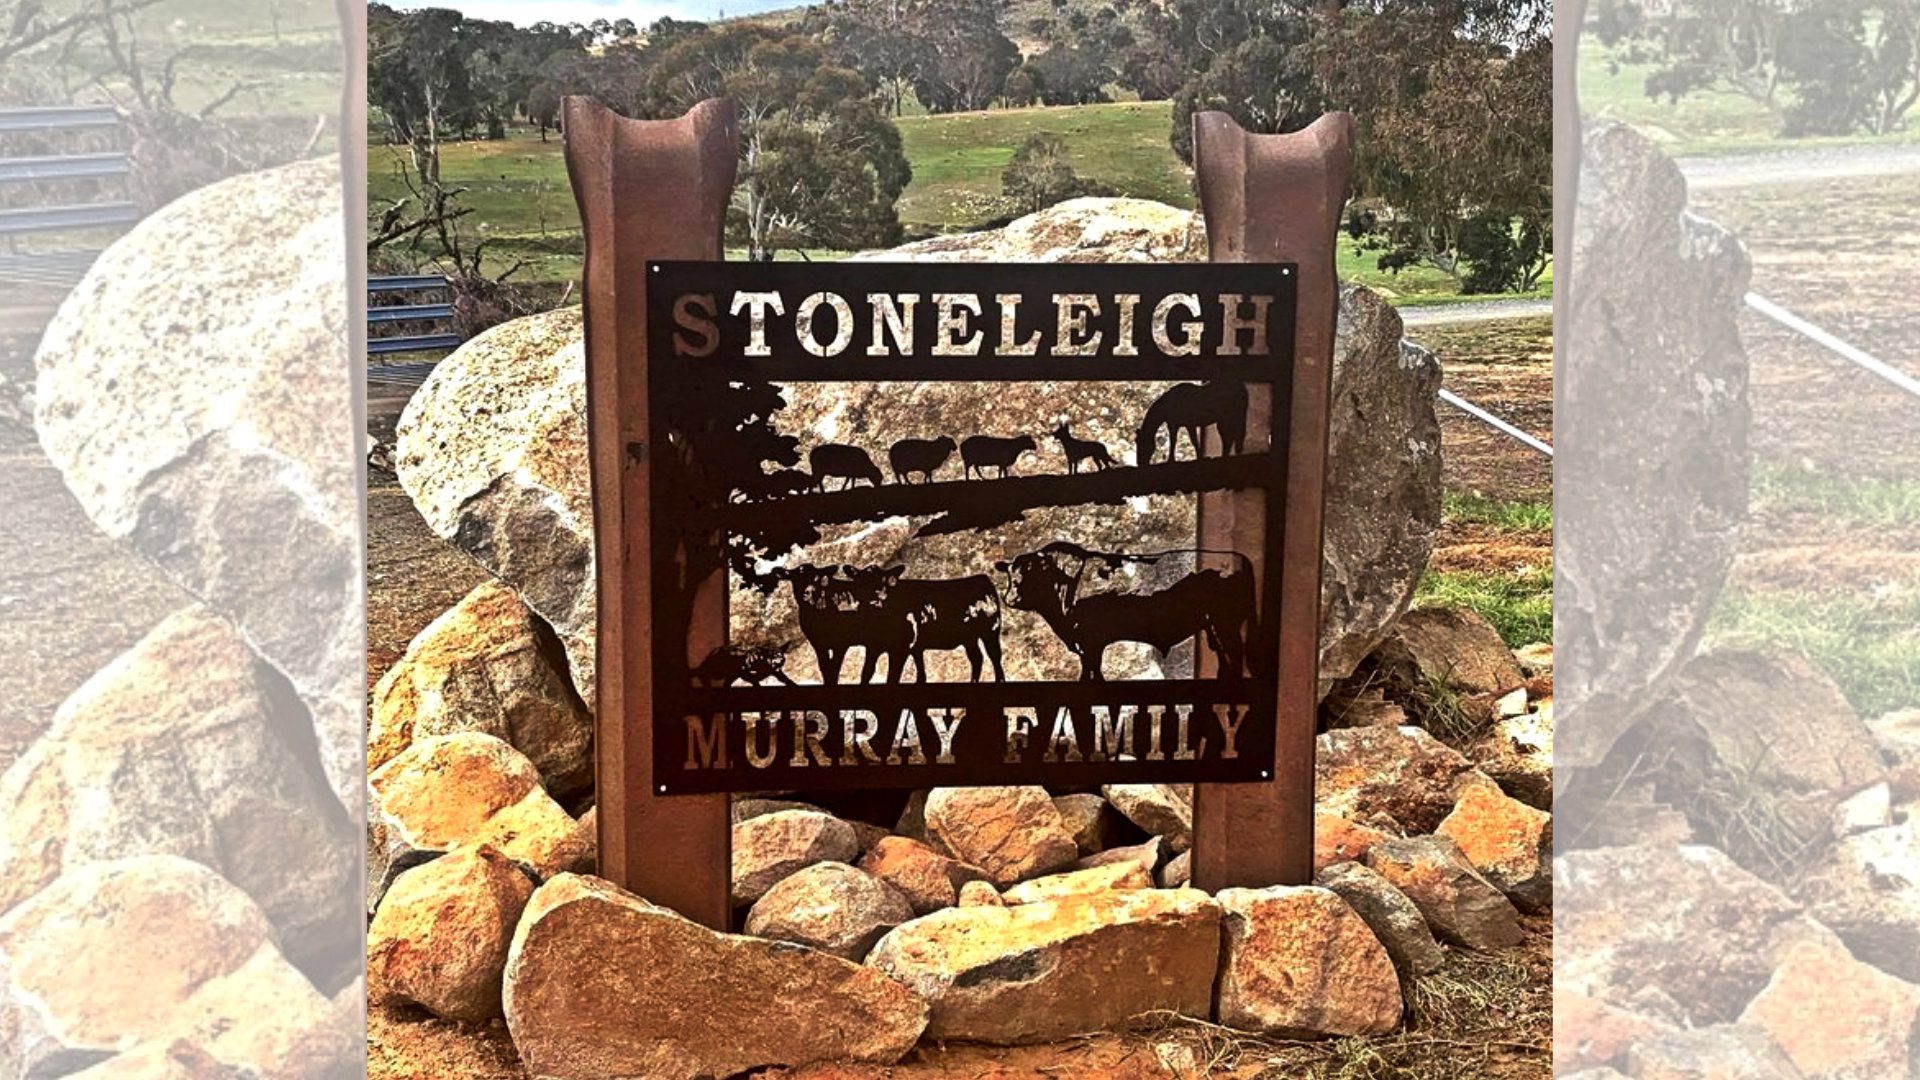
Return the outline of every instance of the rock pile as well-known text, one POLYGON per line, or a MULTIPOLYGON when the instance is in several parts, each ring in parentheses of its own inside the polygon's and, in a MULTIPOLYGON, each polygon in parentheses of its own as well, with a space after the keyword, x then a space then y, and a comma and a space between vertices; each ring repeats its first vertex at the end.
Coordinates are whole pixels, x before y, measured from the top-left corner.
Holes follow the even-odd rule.
MULTIPOLYGON (((1920 1075, 1915 1023, 1920 999, 1920 871, 1911 822, 1920 810, 1920 791, 1906 782, 1920 757, 1909 718, 1863 719, 1831 679, 1800 656, 1697 647, 1734 558, 1749 491, 1748 365, 1737 333, 1750 260, 1732 234, 1687 212, 1685 179, 1656 147, 1623 126, 1601 126, 1584 138, 1577 264, 1592 269, 1560 328, 1574 344, 1559 392, 1583 403, 1589 452, 1557 478, 1556 519, 1568 527, 1556 549, 1560 621, 1582 646, 1563 673, 1570 720, 1553 784, 1582 827, 1562 837, 1553 873, 1556 1075, 1723 1076, 1829 1079, 1920 1075)), ((1507 854, 1481 853, 1483 877, 1511 888, 1532 875, 1534 829, 1512 810, 1502 839, 1489 833, 1494 804, 1483 798, 1457 809, 1443 828, 1464 850, 1474 846, 1456 826, 1473 826, 1507 854)), ((1509 783, 1537 781, 1485 765, 1514 798, 1540 805, 1509 783)), ((1513 747, 1552 742, 1514 729, 1513 747)))
MULTIPOLYGON (((1410 986, 1445 963, 1446 947, 1507 948, 1528 932, 1522 914, 1550 903, 1542 868, 1552 820, 1477 762, 1416 723, 1332 730, 1320 739, 1315 885, 1203 892, 1189 887, 1195 821, 1191 789, 1158 783, 1051 792, 1035 786, 914 792, 902 814, 837 814, 800 796, 736 799, 732 827, 732 896, 743 935, 708 930, 581 872, 592 854, 563 805, 578 809, 580 702, 592 702, 594 613, 578 322, 559 311, 495 328, 445 360, 411 405, 397 436, 397 472, 427 522, 497 577, 428 629, 376 690, 383 750, 373 776, 375 841, 392 883, 374 914, 372 995, 463 1020, 502 1014, 529 1069, 549 1077, 698 1077, 825 1060, 896 1061, 922 1038, 1025 1044, 1179 1014, 1288 1037, 1376 1035, 1399 1026, 1410 986)), ((1342 297, 1322 654, 1329 689, 1354 672, 1405 660, 1409 687, 1433 676, 1418 660, 1450 648, 1485 668, 1489 693, 1521 673, 1515 657, 1463 619, 1423 614, 1430 632, 1395 638, 1439 520, 1433 358, 1402 348, 1393 310, 1362 289, 1342 297)), ((1190 214, 1125 200, 1078 200, 986 236, 920 245, 895 254, 917 258, 1189 258, 1197 256, 1190 214)), ((794 388, 792 407, 805 423, 831 428, 856 415, 910 435, 930 401, 894 405, 841 388, 794 388)), ((792 607, 756 595, 736 597, 736 634, 776 638, 791 631, 792 607)), ((1016 678, 1060 647, 1047 631, 1008 625, 1007 661, 1016 678)), ((890 559, 906 535, 883 524, 848 542, 844 562, 890 559)), ((1051 414, 1050 389, 1032 386, 993 408, 1051 414)), ((1191 513, 1154 509, 1147 531, 1189 536, 1191 513)))
POLYGON ((339 160, 318 159, 216 182, 153 213, 102 254, 44 331, 35 360, 34 423, 41 447, 90 521, 177 587, 181 607, 94 674, 62 704, 41 737, 0 776, 0 1076, 288 1077, 351 1075, 364 1057, 364 1008, 357 973, 363 927, 357 862, 366 784, 363 762, 363 531, 351 406, 339 160))

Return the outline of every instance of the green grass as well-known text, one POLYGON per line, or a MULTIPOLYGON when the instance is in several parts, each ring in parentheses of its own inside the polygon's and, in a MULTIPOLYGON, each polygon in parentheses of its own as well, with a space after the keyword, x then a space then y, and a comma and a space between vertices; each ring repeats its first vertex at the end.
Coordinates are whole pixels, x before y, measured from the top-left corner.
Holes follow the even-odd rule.
POLYGON ((1920 527, 1920 481, 1837 475, 1794 465, 1764 463, 1755 469, 1752 485, 1753 505, 1757 512, 1818 514, 1838 524, 1868 527, 1920 527))
MULTIPOLYGON (((914 176, 897 207, 910 234, 964 232, 1011 215, 1014 208, 1001 197, 1000 176, 1020 142, 1033 132, 1054 132, 1066 137, 1077 171, 1127 196, 1151 199, 1190 209, 1194 204, 1189 171, 1178 161, 1167 140, 1172 115, 1168 102, 1129 103, 905 117, 897 121, 914 176)), ((496 273, 516 262, 525 263, 516 280, 571 280, 579 276, 581 251, 578 220, 557 135, 542 143, 535 130, 513 129, 506 140, 451 143, 443 149, 442 172, 445 179, 466 189, 460 200, 475 211, 461 223, 464 234, 489 238, 487 268, 496 273)), ((1452 278, 1427 266, 1391 273, 1380 270, 1377 255, 1342 241, 1336 257, 1340 278, 1365 284, 1399 304, 1416 305, 1475 299, 1545 298, 1551 296, 1551 277, 1531 293, 1462 298, 1452 278)), ((405 191, 397 172, 396 148, 376 144, 369 152, 369 198, 376 212, 405 191)), ((808 252, 816 260, 835 258, 835 252, 808 252)))
POLYGON ((1510 649, 1552 640, 1552 570, 1540 569, 1511 574, 1458 571, 1428 571, 1419 585, 1414 602, 1416 606, 1463 607, 1474 610, 1494 626, 1510 649))
POLYGON ((898 122, 904 149, 914 169, 914 180, 898 204, 900 217, 910 231, 951 232, 977 228, 980 222, 1008 214, 1012 208, 1001 197, 1000 177, 1018 145, 1033 133, 1053 133, 1066 139, 1076 171, 1084 177, 1106 183, 1123 194, 1189 208, 1195 204, 1189 172, 1172 151, 1169 141, 1172 105, 1168 102, 1138 102, 1055 108, 1032 108, 901 118, 898 122))
POLYGON ((1772 648, 1799 653, 1834 680, 1857 711, 1867 718, 1897 709, 1920 706, 1920 593, 1907 588, 1878 599, 1814 594, 1794 591, 1731 591, 1723 597, 1708 628, 1708 644, 1713 647, 1772 648))
POLYGON ((1863 143, 1913 141, 1915 132, 1905 131, 1883 136, 1859 135, 1836 137, 1783 139, 1778 136, 1779 120, 1764 105, 1745 96, 1725 90, 1703 90, 1684 96, 1676 103, 1648 98, 1643 87, 1654 65, 1617 63, 1599 40, 1589 33, 1582 40, 1579 67, 1579 93, 1583 112, 1594 121, 1618 121, 1638 128, 1675 156, 1737 154, 1806 147, 1859 145, 1863 143))
POLYGON ((1449 490, 1443 494, 1443 518, 1449 522, 1487 525, 1504 532, 1528 532, 1551 531, 1553 523, 1553 508, 1550 500, 1498 500, 1475 493, 1449 490))

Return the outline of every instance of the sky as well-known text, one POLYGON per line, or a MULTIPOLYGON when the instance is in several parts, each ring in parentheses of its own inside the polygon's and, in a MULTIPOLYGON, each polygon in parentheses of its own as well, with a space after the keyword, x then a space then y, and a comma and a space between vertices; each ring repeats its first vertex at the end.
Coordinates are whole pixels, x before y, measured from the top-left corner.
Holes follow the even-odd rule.
POLYGON ((476 18, 504 21, 524 26, 543 21, 559 23, 588 23, 598 19, 628 18, 643 27, 662 17, 709 21, 723 14, 731 16, 797 6, 805 0, 397 0, 393 6, 400 8, 438 7, 454 9, 476 18))

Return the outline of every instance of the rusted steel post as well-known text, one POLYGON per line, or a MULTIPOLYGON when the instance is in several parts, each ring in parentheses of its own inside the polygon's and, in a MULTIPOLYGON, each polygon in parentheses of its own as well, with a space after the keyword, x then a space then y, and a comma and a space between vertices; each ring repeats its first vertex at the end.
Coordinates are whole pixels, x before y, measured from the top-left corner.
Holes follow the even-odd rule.
MULTIPOLYGON (((1302 132, 1272 135, 1248 133, 1223 112, 1203 112, 1194 117, 1195 166, 1213 262, 1293 262, 1299 276, 1292 387, 1249 386, 1248 432, 1284 442, 1288 448, 1280 582, 1261 581, 1260 589, 1279 588, 1281 609, 1277 659, 1279 679, 1275 757, 1270 783, 1195 785, 1192 882, 1203 890, 1307 883, 1313 875, 1313 796, 1320 574, 1332 356, 1338 297, 1334 260, 1337 230, 1351 180, 1353 120, 1345 113, 1327 114, 1302 132)), ((1252 490, 1205 494, 1199 500, 1200 547, 1259 551, 1266 542, 1266 493, 1252 490)))
MULTIPOLYGON (((653 797, 652 760, 649 511, 647 366, 646 267, 649 260, 715 260, 722 257, 722 231, 736 170, 738 139, 734 106, 726 100, 706 100, 676 121, 635 121, 619 117, 595 100, 570 96, 564 103, 565 154, 585 233, 585 316, 589 450, 593 491, 597 592, 596 774, 601 876, 717 930, 729 926, 729 803, 726 795, 653 797)), ((724 641, 727 623, 726 590, 709 589, 694 617, 694 635, 724 641)))

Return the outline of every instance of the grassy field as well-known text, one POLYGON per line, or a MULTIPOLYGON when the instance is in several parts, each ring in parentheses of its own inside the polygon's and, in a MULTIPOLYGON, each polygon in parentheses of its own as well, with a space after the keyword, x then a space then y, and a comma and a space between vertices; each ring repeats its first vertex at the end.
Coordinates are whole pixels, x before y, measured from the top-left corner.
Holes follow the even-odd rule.
POLYGON ((1617 63, 1604 45, 1590 34, 1582 39, 1579 70, 1579 92, 1583 111, 1589 118, 1629 123, 1665 147, 1674 156, 1703 156, 1775 151, 1792 148, 1857 145, 1866 142, 1911 141, 1916 137, 1911 130, 1884 136, 1784 139, 1778 138, 1778 119, 1762 104, 1742 95, 1722 90, 1700 91, 1686 96, 1676 103, 1649 98, 1643 88, 1653 65, 1617 63))
POLYGON ((1527 565, 1501 570, 1475 569, 1431 569, 1424 575, 1416 593, 1415 606, 1470 607, 1491 623, 1510 647, 1552 641, 1552 603, 1551 538, 1553 511, 1550 499, 1502 500, 1450 489, 1443 494, 1442 543, 1468 532, 1487 541, 1537 545, 1527 565))
MULTIPOLYGON (((1162 101, 902 118, 898 126, 915 175, 898 208, 910 235, 968 231, 1011 215, 1013 207, 1000 197, 1000 175, 1020 142, 1032 132, 1054 132, 1066 136, 1081 174, 1108 184, 1121 194, 1189 207, 1194 205, 1190 174, 1168 146, 1170 106, 1162 101)), ((475 211, 462 223, 468 236, 484 236, 489 241, 489 268, 496 272, 520 261, 517 280, 556 281, 578 278, 581 247, 577 217, 557 136, 543 142, 533 130, 513 129, 506 140, 451 143, 443 150, 443 176, 466 189, 461 201, 475 211)), ((1404 304, 1435 303, 1461 299, 1452 280, 1439 270, 1419 266, 1397 273, 1381 272, 1375 255, 1346 242, 1339 251, 1338 270, 1343 279, 1368 284, 1404 304)), ((406 192, 398 176, 398 148, 376 145, 369 152, 369 195, 375 211, 406 192)), ((834 252, 807 252, 811 259, 834 259, 834 252)), ((1530 296, 1550 296, 1550 279, 1530 296)))

